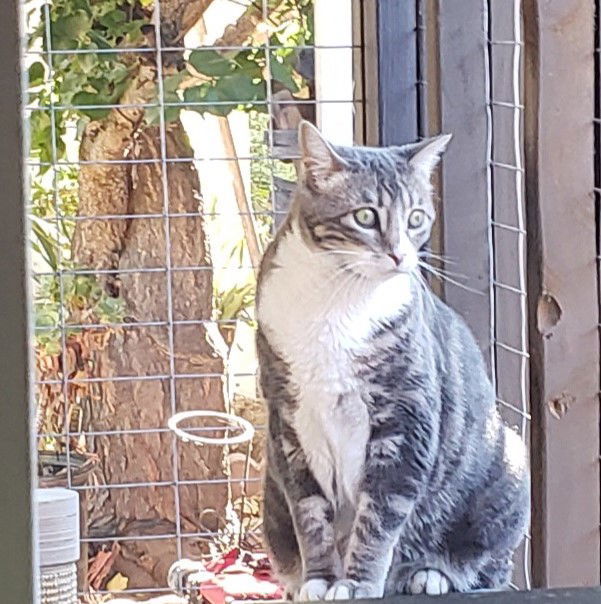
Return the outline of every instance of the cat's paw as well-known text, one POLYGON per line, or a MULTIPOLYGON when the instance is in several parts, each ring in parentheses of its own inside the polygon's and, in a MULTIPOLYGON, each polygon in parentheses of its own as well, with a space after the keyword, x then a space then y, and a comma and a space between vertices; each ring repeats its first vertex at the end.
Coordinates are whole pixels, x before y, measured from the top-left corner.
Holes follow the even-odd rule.
POLYGON ((365 598, 377 598, 383 596, 380 592, 370 584, 362 583, 348 579, 344 579, 334 582, 328 590, 325 596, 325 600, 347 600, 365 598))
POLYGON ((294 601, 302 602, 323 600, 328 590, 329 583, 324 579, 308 579, 299 589, 294 596, 294 601))
POLYGON ((443 595, 448 593, 453 589, 450 581, 443 573, 436 569, 427 568, 416 572, 410 579, 407 585, 407 593, 414 595, 418 594, 437 595, 443 595))

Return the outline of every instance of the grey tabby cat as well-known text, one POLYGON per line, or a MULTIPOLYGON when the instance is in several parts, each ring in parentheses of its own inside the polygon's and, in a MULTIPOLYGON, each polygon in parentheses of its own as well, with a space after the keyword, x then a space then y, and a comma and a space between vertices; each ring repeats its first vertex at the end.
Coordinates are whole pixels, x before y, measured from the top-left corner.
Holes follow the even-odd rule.
POLYGON ((406 593, 436 594, 507 586, 512 572, 512 556, 529 523, 529 477, 525 450, 518 435, 502 424, 481 354, 464 321, 431 292, 420 275, 420 259, 435 216, 429 177, 451 137, 443 136, 413 145, 380 149, 330 146, 313 126, 303 121, 298 132, 304 170, 289 215, 263 257, 258 290, 258 346, 262 390, 268 406, 267 464, 264 491, 264 532, 272 561, 290 596, 299 600, 344 599, 406 593))

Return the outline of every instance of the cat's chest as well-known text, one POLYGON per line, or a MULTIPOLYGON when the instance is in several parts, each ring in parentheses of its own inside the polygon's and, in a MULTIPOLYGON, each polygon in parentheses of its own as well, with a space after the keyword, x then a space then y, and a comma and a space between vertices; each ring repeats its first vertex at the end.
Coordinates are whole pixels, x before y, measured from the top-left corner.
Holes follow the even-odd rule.
POLYGON ((289 385, 295 401, 295 408, 292 416, 294 428, 310 468, 328 499, 338 504, 354 501, 363 470, 365 451, 369 434, 369 419, 366 407, 361 397, 362 384, 356 373, 355 356, 359 343, 348 331, 353 327, 342 317, 337 317, 335 313, 321 319, 318 328, 306 314, 307 308, 299 309, 296 315, 293 307, 289 307, 288 321, 279 321, 273 315, 269 325, 268 338, 286 362, 289 369, 289 385))
POLYGON ((264 277, 261 285, 258 308, 259 322, 270 344, 286 363, 289 370, 288 382, 296 404, 293 416, 294 426, 311 470, 328 498, 333 502, 353 501, 362 475, 370 429, 368 413, 362 397, 365 386, 357 371, 359 357, 371 348, 373 334, 379 325, 397 315, 406 296, 403 279, 391 280, 377 287, 358 282, 319 255, 309 252, 295 234, 281 241, 271 270, 264 277))
POLYGON ((366 407, 362 400, 359 392, 349 392, 337 394, 329 390, 309 387, 299 389, 296 409, 294 415, 294 426, 301 446, 314 476, 329 500, 340 506, 354 502, 363 472, 366 448, 369 436, 369 419, 366 407))

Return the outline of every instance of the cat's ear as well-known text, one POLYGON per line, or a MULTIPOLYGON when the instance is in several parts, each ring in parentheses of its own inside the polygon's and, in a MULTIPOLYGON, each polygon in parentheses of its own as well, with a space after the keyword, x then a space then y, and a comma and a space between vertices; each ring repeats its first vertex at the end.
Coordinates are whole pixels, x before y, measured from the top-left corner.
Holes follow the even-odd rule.
POLYGON ((452 137, 451 133, 427 139, 423 141, 402 147, 400 151, 410 167, 427 178, 430 178, 433 170, 439 162, 442 155, 446 149, 452 137))
POLYGON ((346 166, 344 160, 338 155, 327 141, 323 137, 317 128, 307 121, 304 120, 300 122, 298 134, 299 147, 304 171, 304 176, 307 186, 317 192, 321 192, 332 175, 343 170, 346 166))

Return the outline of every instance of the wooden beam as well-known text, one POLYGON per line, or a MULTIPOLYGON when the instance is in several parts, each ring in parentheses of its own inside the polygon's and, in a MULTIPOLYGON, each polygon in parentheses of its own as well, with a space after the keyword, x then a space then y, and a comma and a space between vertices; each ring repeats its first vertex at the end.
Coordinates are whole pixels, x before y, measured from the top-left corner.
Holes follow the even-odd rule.
POLYGON ((0 323, 0 339, 6 345, 0 368, 2 391, 0 403, 0 457, 2 464, 0 475, 0 531, 7 546, 0 550, 0 577, 3 577, 2 600, 8 602, 37 602, 37 573, 34 569, 32 545, 31 485, 32 465, 31 461, 32 431, 29 379, 29 329, 26 263, 28 240, 25 236, 22 129, 19 3, 13 1, 5 4, 0 25, 0 57, 5 68, 0 71, 0 85, 3 92, 0 96, 0 170, 2 217, 0 224, 0 306, 2 313, 0 323))
POLYGON ((599 342, 598 337, 599 303, 597 293, 593 148, 594 68, 594 0, 524 0, 526 66, 525 71, 526 182, 528 218, 528 255, 531 375, 533 474, 533 573, 535 584, 541 586, 578 585, 597 585, 600 579, 599 388, 599 342))
POLYGON ((445 300, 463 316, 472 330, 486 359, 490 359, 491 331, 491 309, 489 297, 489 209, 487 205, 488 184, 487 173, 487 110, 488 92, 486 87, 487 67, 485 60, 485 38, 483 34, 484 8, 482 0, 446 0, 439 3, 439 32, 441 110, 441 131, 453 134, 453 139, 443 161, 442 172, 442 188, 444 192, 442 212, 444 251, 456 264, 457 270, 466 276, 465 284, 480 294, 449 284, 445 284, 445 300))
POLYGON ((417 63, 417 38, 416 29, 417 19, 415 2, 398 2, 398 0, 377 0, 378 85, 379 141, 379 145, 391 145, 412 142, 418 138, 417 63))

